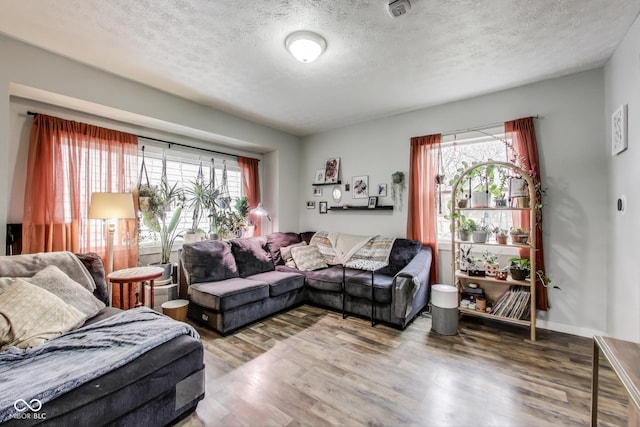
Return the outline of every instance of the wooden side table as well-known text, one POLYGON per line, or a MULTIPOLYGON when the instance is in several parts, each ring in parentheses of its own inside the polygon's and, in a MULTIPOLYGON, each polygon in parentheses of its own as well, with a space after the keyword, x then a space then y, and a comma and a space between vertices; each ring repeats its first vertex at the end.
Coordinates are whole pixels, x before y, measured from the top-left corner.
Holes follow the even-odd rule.
POLYGON ((160 267, 155 267, 148 266, 144 267, 136 267, 124 269, 113 272, 106 277, 112 283, 119 284, 120 295, 121 295, 119 308, 124 309, 124 302, 122 297, 123 293, 123 285, 127 282, 130 292, 133 285, 142 282, 142 301, 141 305, 145 306, 145 299, 144 282, 149 280, 150 286, 150 305, 153 310, 154 304, 154 280, 164 275, 164 269, 160 267))
POLYGON ((598 404, 598 384, 599 354, 602 353, 613 369, 626 391, 629 397, 629 426, 636 426, 640 425, 640 366, 637 361, 640 356, 640 343, 629 342, 608 337, 596 336, 593 339, 592 384, 591 426, 597 426, 598 404))

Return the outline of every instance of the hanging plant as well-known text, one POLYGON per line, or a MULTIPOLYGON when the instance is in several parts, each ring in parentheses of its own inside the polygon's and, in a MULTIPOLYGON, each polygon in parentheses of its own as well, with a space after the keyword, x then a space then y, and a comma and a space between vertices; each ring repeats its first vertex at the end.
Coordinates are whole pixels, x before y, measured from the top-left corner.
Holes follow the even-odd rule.
POLYGON ((400 210, 402 210, 403 191, 406 189, 405 182, 405 176, 403 172, 397 171, 392 174, 392 199, 394 203, 398 208, 400 210))

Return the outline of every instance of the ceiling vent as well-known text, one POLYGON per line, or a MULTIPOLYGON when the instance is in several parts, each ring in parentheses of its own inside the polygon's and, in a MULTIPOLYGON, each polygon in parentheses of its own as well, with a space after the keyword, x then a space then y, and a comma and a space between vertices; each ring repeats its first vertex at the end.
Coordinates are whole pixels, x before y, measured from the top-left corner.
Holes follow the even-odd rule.
POLYGON ((411 7, 410 0, 396 0, 390 2, 388 6, 388 11, 391 16, 395 18, 405 14, 411 7))

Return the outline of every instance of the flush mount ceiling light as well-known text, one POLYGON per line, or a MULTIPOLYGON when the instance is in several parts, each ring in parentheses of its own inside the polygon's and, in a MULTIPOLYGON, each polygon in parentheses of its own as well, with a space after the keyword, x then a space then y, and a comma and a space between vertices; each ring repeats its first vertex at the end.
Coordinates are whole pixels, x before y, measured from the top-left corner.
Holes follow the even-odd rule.
POLYGON ((285 46, 296 59, 305 63, 310 63, 319 57, 324 51, 327 45, 325 40, 319 35, 315 33, 307 31, 298 31, 290 34, 285 41, 285 46))

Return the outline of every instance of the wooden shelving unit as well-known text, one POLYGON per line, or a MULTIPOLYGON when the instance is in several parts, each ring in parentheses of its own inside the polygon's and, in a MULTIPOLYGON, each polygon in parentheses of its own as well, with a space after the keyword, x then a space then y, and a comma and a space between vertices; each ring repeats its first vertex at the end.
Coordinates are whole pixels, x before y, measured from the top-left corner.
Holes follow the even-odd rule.
POLYGON ((331 185, 332 186, 339 185, 341 184, 341 180, 336 181, 338 182, 328 183, 312 183, 312 186, 327 186, 331 185))
MULTIPOLYGON (((461 245, 476 246, 482 246, 484 250, 494 251, 499 248, 509 247, 516 248, 528 248, 531 255, 535 253, 536 247, 535 231, 537 226, 535 207, 524 208, 520 207, 514 207, 458 208, 455 199, 451 207, 451 225, 452 235, 451 239, 452 259, 452 283, 458 288, 459 298, 465 286, 470 283, 478 283, 484 289, 487 300, 493 302, 515 285, 528 287, 530 292, 530 319, 521 319, 501 316, 486 312, 459 307, 459 314, 472 316, 529 327, 531 340, 535 342, 536 336, 536 298, 535 289, 536 273, 535 256, 531 256, 531 274, 529 280, 513 280, 509 275, 505 281, 489 276, 471 276, 457 269, 457 253, 461 245), (528 244, 520 244, 514 243, 503 245, 493 242, 479 243, 456 239, 457 225, 455 217, 455 212, 472 211, 490 211, 521 211, 526 210, 530 211, 530 235, 528 244)), ((495 165, 512 171, 527 181, 530 200, 535 200, 535 193, 534 182, 525 171, 511 163, 495 161, 489 161, 473 165, 461 174, 452 187, 452 195, 457 194, 457 188, 464 183, 470 173, 476 168, 485 168, 490 165, 495 165)))

